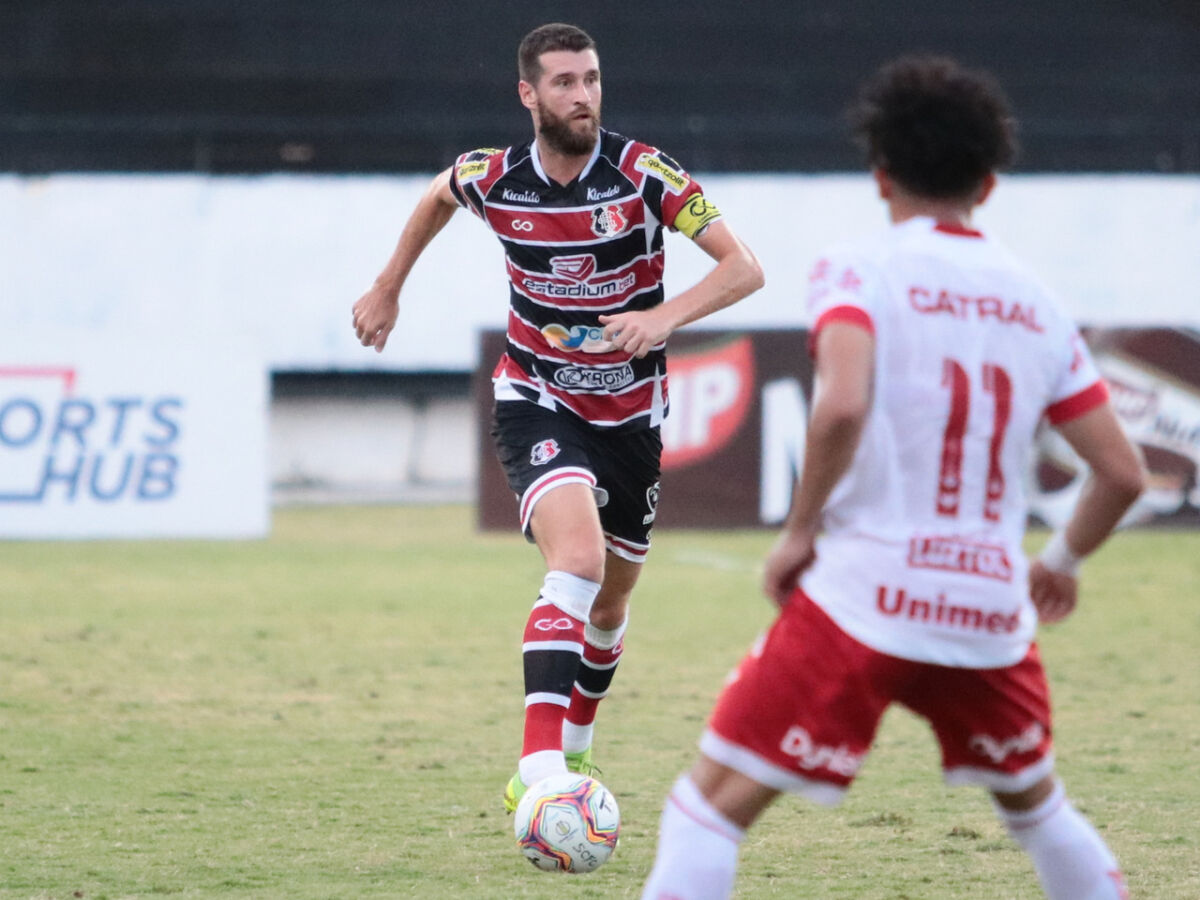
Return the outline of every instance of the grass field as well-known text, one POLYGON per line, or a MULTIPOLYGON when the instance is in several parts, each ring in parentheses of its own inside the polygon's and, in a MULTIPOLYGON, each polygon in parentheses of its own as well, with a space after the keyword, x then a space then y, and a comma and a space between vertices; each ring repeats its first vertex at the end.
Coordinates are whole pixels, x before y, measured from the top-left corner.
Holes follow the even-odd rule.
MULTIPOLYGON (((624 813, 622 840, 615 860, 593 875, 575 878, 535 872, 517 853, 498 799, 520 750, 520 630, 542 574, 537 552, 515 535, 477 535, 468 509, 367 507, 277 510, 273 536, 261 542, 2 543, 0 553, 0 898, 260 897, 265 898, 635 898, 652 859, 659 806, 672 778, 694 758, 694 744, 716 689, 771 613, 757 592, 757 566, 773 536, 767 532, 660 532, 636 598, 625 659, 598 726, 597 757, 624 813)), ((1071 621, 1043 633, 1042 646, 1055 693, 1059 765, 1070 793, 1120 856, 1135 898, 1200 898, 1200 714, 1200 604, 1200 533, 1137 532, 1121 535, 1084 568, 1084 607, 1071 621)), ((1041 897, 1026 857, 1009 843, 981 792, 942 787, 932 739, 921 722, 894 710, 847 803, 831 812, 789 798, 771 810, 743 847, 738 898, 855 898, 861 900, 1041 897)))

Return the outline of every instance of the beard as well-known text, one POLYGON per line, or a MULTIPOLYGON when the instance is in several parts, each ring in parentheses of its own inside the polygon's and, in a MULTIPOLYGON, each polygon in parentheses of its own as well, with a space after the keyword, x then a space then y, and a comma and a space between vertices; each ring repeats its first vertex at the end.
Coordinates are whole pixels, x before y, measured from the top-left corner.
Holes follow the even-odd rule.
POLYGON ((588 122, 588 126, 582 133, 573 128, 573 120, 559 117, 551 112, 539 101, 538 106, 538 116, 539 120, 538 133, 550 148, 559 153, 569 156, 580 156, 590 154, 594 148, 598 137, 599 123, 599 115, 597 110, 588 122))

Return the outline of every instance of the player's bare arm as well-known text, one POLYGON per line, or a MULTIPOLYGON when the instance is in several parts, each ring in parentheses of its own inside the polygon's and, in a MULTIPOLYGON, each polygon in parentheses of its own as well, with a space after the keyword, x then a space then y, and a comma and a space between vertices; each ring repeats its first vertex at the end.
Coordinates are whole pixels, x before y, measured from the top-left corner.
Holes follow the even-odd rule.
POLYGON ((723 220, 717 220, 693 240, 718 263, 699 283, 652 309, 598 317, 604 328, 604 337, 617 348, 641 358, 680 327, 729 306, 761 288, 764 283, 763 271, 756 257, 723 220))
POLYGON ((382 352, 398 317, 400 291, 412 267, 431 240, 442 230, 458 207, 450 188, 451 169, 447 169, 434 178, 415 208, 404 228, 392 256, 371 287, 354 303, 352 320, 357 337, 364 347, 374 347, 377 352, 382 352))
POLYGON ((1073 565, 1056 566, 1044 559, 1034 560, 1030 570, 1030 593, 1041 622, 1048 623, 1058 622, 1070 615, 1076 606, 1078 583, 1073 571, 1079 560, 1096 550, 1110 535, 1124 514, 1144 489, 1146 477, 1145 465, 1139 451, 1125 435, 1110 404, 1105 403, 1074 420, 1059 425, 1060 432, 1091 469, 1070 520, 1062 533, 1065 555, 1073 565))
POLYGON ((793 589, 800 574, 814 560, 813 545, 820 527, 822 511, 833 489, 845 473, 853 458, 871 405, 874 349, 874 338, 871 332, 855 324, 833 322, 821 329, 817 339, 816 376, 812 411, 807 434, 803 469, 794 490, 791 507, 781 533, 765 564, 763 588, 769 598, 781 606, 793 589))

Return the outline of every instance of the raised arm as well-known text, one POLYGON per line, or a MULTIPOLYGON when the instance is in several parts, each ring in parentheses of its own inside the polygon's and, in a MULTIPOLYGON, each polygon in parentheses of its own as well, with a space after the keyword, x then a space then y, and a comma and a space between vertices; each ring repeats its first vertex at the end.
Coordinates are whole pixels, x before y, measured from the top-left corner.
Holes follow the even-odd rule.
POLYGON ((600 316, 599 321, 604 327, 604 337, 616 347, 642 358, 655 346, 663 341, 676 329, 735 303, 763 286, 764 279, 761 267, 756 257, 723 220, 717 220, 695 239, 695 243, 717 262, 716 266, 697 284, 652 309, 600 316))
POLYGON ((1145 488, 1146 473, 1141 454, 1125 435, 1110 404, 1106 403, 1058 427, 1061 434, 1091 468, 1068 524, 1052 537, 1041 557, 1032 563, 1030 571, 1030 592, 1041 621, 1050 623, 1062 620, 1074 610, 1077 600, 1077 569, 1083 558, 1098 548, 1110 535, 1126 512, 1145 488))
POLYGON ((356 335, 363 346, 382 351, 398 317, 400 291, 412 267, 431 240, 442 230, 458 207, 450 187, 451 170, 447 169, 434 177, 406 223, 393 254, 370 288, 354 303, 352 320, 356 335))

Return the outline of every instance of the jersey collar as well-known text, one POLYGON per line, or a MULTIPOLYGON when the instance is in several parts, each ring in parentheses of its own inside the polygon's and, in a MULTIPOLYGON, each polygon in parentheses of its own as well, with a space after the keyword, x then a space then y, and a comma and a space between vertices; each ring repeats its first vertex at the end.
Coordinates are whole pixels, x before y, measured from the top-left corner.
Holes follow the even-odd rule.
MULTIPOLYGON (((538 142, 535 138, 531 143, 530 155, 532 164, 537 175, 542 180, 549 186, 556 185, 545 173, 541 163, 538 142)), ((589 173, 599 156, 604 134, 603 129, 599 129, 598 137, 590 157, 575 181, 582 181, 589 173)))

